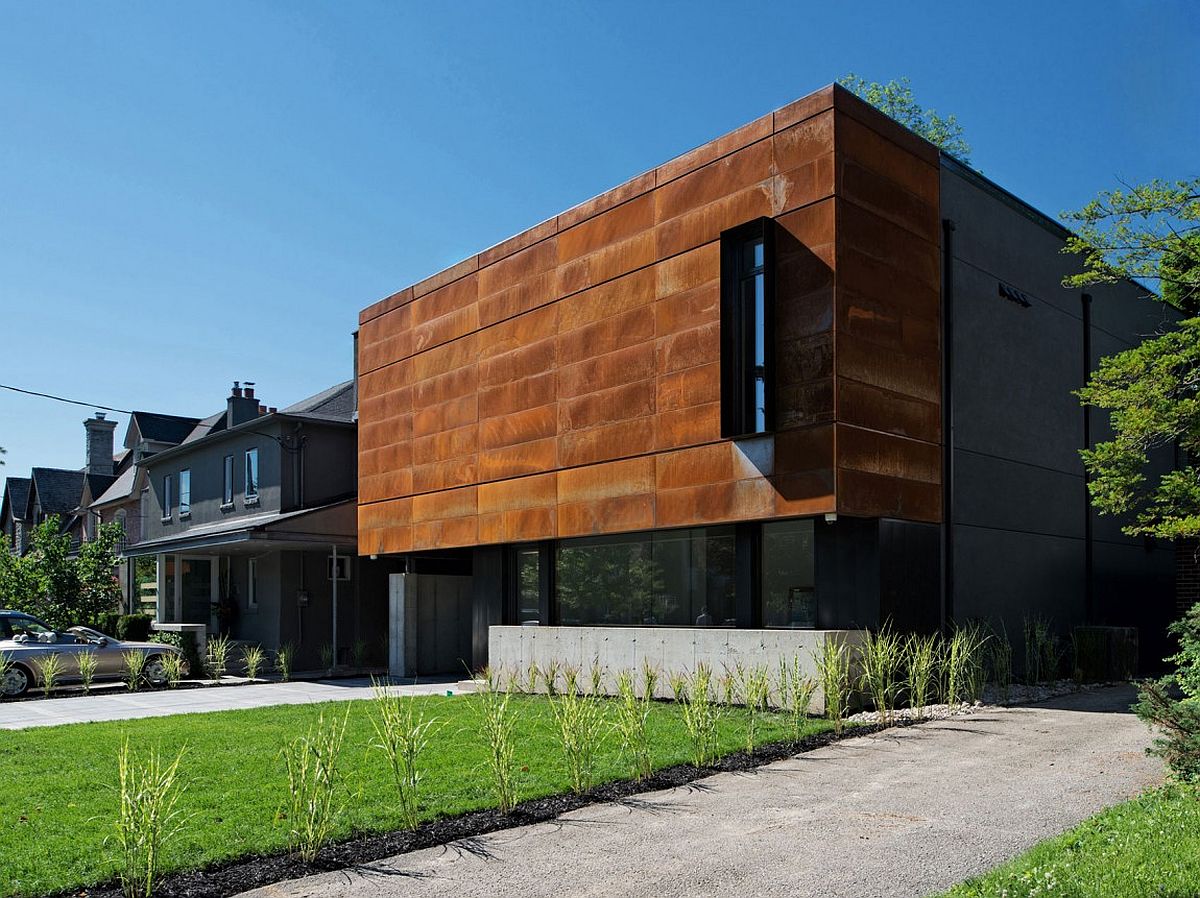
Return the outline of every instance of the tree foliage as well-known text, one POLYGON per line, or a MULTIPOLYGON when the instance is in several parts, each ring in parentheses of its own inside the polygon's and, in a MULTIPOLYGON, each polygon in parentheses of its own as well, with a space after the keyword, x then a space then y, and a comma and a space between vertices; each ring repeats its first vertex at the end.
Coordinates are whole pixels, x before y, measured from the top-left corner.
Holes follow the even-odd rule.
POLYGON ((77 554, 71 554, 71 537, 61 532, 60 518, 52 515, 30 531, 30 550, 23 556, 0 550, 0 606, 30 613, 44 620, 52 627, 63 629, 73 625, 94 623, 101 613, 116 609, 120 598, 120 586, 113 572, 117 564, 116 547, 122 534, 120 525, 111 523, 100 526, 94 539, 81 544, 77 554))
POLYGON ((971 148, 963 136, 963 130, 954 115, 940 116, 934 109, 922 107, 915 98, 907 77, 885 83, 870 82, 852 72, 839 79, 838 83, 898 122, 964 163, 970 163, 971 148))

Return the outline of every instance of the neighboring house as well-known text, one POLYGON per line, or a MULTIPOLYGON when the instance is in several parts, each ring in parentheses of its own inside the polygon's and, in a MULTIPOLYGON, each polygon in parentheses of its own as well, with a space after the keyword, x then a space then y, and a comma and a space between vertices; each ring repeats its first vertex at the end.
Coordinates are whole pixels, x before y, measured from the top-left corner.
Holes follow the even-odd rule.
POLYGON ((157 618, 163 624, 196 624, 274 649, 288 643, 296 648, 296 668, 323 667, 323 649, 336 645, 338 663, 349 663, 359 654, 380 659, 386 650, 386 578, 379 582, 371 564, 358 562, 355 524, 356 446, 353 381, 346 382, 282 410, 260 406, 252 387, 235 384, 224 411, 199 421, 181 443, 139 461, 146 486, 140 493, 140 540, 126 548, 126 556, 157 558, 157 618))
POLYGON ((80 505, 87 476, 86 471, 36 467, 31 470, 30 487, 26 504, 25 517, 29 530, 33 529, 54 514, 59 518, 59 532, 70 536, 76 546, 83 538, 85 526, 85 515, 80 513, 80 505))
POLYGON ((1071 395, 1102 357, 1130 346, 1174 317, 1127 282, 1081 294, 1060 284, 1080 261, 1062 254, 1063 227, 835 85, 800 99, 363 310, 357 340, 359 407, 359 552, 403 563, 392 591, 429 597, 393 628, 458 647, 464 662, 506 664, 529 657, 531 644, 556 645, 576 663, 699 662, 803 653, 817 631, 879 627, 926 630, 973 618, 1004 625, 1017 642, 1025 615, 1047 615, 1061 630, 1082 623, 1142 626, 1143 658, 1160 658, 1159 636, 1171 613, 1172 548, 1122 535, 1117 522, 1091 512, 1078 449, 1104 437, 1106 427, 1071 395))
POLYGON ((3 495, 0 499, 0 531, 3 535, 7 549, 18 554, 24 554, 27 531, 24 518, 28 494, 31 482, 29 478, 10 477, 6 479, 3 495))

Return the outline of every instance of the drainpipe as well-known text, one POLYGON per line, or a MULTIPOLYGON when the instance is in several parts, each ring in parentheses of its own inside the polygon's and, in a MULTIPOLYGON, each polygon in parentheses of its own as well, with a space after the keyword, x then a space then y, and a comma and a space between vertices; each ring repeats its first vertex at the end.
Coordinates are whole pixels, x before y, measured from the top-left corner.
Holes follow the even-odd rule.
MULTIPOLYGON (((1084 471, 1084 526, 1085 548, 1084 593, 1085 601, 1085 621, 1089 624, 1095 623, 1093 520, 1090 503, 1090 477, 1085 466, 1084 471)), ((1083 384, 1086 385, 1091 374, 1092 342, 1092 296, 1084 292, 1081 297, 1083 332, 1083 384)), ((1091 407, 1087 404, 1083 404, 1083 448, 1092 449, 1091 430, 1091 407)))
POLYGON ((941 542, 942 578, 940 620, 941 627, 944 631, 953 619, 953 600, 954 578, 953 553, 954 463, 952 365, 953 361, 953 237, 955 226, 951 219, 943 219, 942 224, 942 437, 943 448, 942 465, 942 515, 941 542))
POLYGON ((338 552, 337 545, 333 543, 332 550, 332 645, 333 655, 332 666, 337 668, 338 628, 338 552))

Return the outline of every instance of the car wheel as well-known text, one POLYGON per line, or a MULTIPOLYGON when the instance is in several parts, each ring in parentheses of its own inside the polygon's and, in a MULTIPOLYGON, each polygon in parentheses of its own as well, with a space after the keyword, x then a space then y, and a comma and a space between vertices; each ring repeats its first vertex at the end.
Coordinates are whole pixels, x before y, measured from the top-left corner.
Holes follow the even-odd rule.
POLYGON ((151 685, 158 686, 165 684, 168 680, 162 657, 157 655, 147 659, 144 669, 144 677, 151 685))
POLYGON ((29 689, 33 683, 33 678, 29 671, 23 666, 18 664, 13 664, 6 672, 2 682, 0 680, 0 694, 14 698, 24 695, 29 689))

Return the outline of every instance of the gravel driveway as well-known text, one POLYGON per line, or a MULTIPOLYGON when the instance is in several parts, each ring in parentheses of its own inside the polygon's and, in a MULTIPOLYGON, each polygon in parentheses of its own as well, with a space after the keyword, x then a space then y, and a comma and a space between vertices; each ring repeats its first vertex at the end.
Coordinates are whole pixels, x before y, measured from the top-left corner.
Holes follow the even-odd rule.
POLYGON ((246 893, 259 898, 414 896, 740 896, 925 896, 985 870, 1106 807, 1160 782, 1161 763, 1143 754, 1150 735, 1127 709, 1134 695, 1129 688, 1111 688, 1017 709, 985 709, 973 715, 847 741, 745 774, 720 774, 681 789, 646 794, 629 803, 597 805, 564 815, 555 822, 500 832, 480 839, 396 857, 361 870, 320 875, 246 893))

